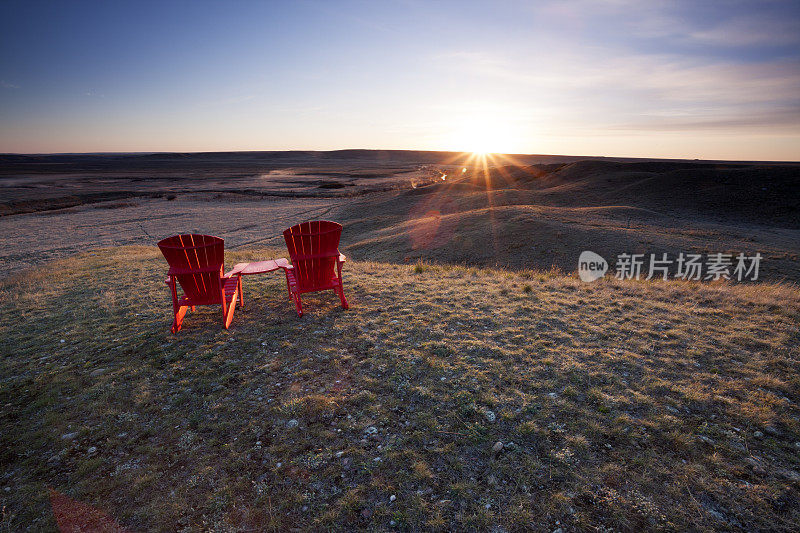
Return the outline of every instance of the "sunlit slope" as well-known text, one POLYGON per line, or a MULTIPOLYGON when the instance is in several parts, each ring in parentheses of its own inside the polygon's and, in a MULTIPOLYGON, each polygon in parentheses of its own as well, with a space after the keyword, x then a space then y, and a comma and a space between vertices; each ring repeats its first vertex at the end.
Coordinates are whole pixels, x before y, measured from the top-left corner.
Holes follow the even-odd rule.
POLYGON ((345 243, 354 255, 365 258, 400 262, 417 260, 546 269, 552 266, 574 272, 580 252, 589 249, 611 260, 621 253, 666 254, 676 258, 679 253, 761 253, 764 258, 762 274, 775 279, 800 280, 800 228, 796 225, 798 197, 796 171, 789 167, 769 170, 654 163, 632 164, 585 162, 563 166, 491 168, 487 172, 471 167, 439 184, 401 192, 358 198, 336 210, 335 215, 346 224, 345 243))
POLYGON ((677 162, 649 162, 627 163, 586 160, 567 164, 523 166, 502 164, 487 171, 478 167, 470 167, 462 180, 475 187, 495 189, 524 189, 535 193, 536 202, 567 206, 590 206, 623 205, 649 208, 660 212, 701 219, 722 220, 729 222, 743 222, 800 229, 800 166, 748 165, 677 162))

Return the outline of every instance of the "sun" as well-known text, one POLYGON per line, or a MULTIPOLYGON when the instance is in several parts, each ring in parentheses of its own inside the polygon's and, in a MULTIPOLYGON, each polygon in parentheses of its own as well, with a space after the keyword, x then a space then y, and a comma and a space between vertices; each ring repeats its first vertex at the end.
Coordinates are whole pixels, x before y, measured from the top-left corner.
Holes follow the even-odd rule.
POLYGON ((461 151, 470 152, 476 155, 483 156, 495 153, 501 153, 509 149, 514 143, 504 128, 500 126, 480 125, 470 129, 466 130, 460 133, 461 141, 461 151))
POLYGON ((451 131, 447 137, 445 144, 452 150, 471 153, 477 156, 482 157, 497 153, 514 153, 519 142, 519 137, 511 125, 503 122, 496 117, 490 116, 472 116, 467 118, 463 118, 457 128, 451 131))

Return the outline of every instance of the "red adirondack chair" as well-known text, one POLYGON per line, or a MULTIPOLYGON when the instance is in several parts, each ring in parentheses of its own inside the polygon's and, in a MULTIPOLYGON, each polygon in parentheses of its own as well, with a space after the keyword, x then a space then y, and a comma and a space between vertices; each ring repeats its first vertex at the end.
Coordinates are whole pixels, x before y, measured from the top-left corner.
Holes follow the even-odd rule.
POLYGON ((283 233, 292 265, 285 267, 287 286, 290 296, 294 302, 299 316, 303 314, 300 295, 304 293, 332 289, 339 295, 343 309, 349 309, 343 290, 341 271, 346 258, 338 249, 342 228, 340 224, 329 221, 312 221, 302 223, 287 229, 283 233))
POLYGON ((224 241, 220 238, 206 235, 192 234, 184 234, 163 239, 158 245, 170 267, 165 282, 171 290, 174 314, 174 321, 171 329, 174 334, 180 331, 183 319, 189 307, 194 312, 197 305, 222 305, 223 321, 226 330, 233 320, 237 297, 243 306, 243 298, 240 273, 235 270, 223 275, 224 255, 224 241), (183 289, 183 296, 178 298, 177 285, 183 289))

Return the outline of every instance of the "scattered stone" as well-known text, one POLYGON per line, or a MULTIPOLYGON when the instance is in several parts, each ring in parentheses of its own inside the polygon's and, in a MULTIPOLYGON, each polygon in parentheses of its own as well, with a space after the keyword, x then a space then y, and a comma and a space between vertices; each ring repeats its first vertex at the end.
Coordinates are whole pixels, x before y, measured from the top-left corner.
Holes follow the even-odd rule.
POLYGON ((795 443, 795 447, 800 449, 800 441, 796 441, 795 443))
POLYGON ((298 427, 299 423, 296 419, 292 419, 288 421, 286 425, 287 428, 290 429, 298 427))
POLYGON ((106 369, 104 368, 99 368, 94 370, 90 373, 90 377, 97 377, 101 375, 106 372, 106 369))
POLYGON ((70 432, 72 433, 67 433, 63 435, 62 436, 62 440, 72 440, 76 438, 78 434, 78 432, 70 432))
POLYGON ((390 496, 389 500, 390 502, 394 502, 396 499, 396 494, 395 496, 394 494, 390 496))
POLYGON ((280 468, 282 467, 282 463, 280 462, 279 461, 276 465, 276 468, 280 468))
POLYGON ((763 475, 767 473, 766 469, 759 460, 753 457, 750 457, 745 460, 751 467, 755 474, 763 475))
POLYGON ((497 483, 496 477, 492 474, 490 474, 487 479, 487 483, 490 485, 496 485, 497 483))
POLYGON ((698 439, 707 444, 711 446, 715 446, 716 444, 715 440, 703 435, 698 435, 698 439))
POLYGON ((754 437, 757 438, 763 438, 764 434, 760 431, 755 431, 753 434, 754 437))
POLYGON ((512 451, 516 449, 517 447, 517 445, 512 441, 503 446, 510 451, 512 451))
POLYGON ((308 506, 304 506, 300 509, 304 512, 308 511, 308 506))
POLYGON ((671 406, 666 406, 666 410, 671 413, 674 414, 679 414, 679 410, 671 406))
POLYGON ((489 410, 488 410, 483 413, 485 417, 488 422, 492 423, 496 421, 496 415, 493 411, 489 410))
POLYGON ((378 429, 374 426, 368 426, 364 431, 365 435, 368 436, 372 436, 377 434, 378 433, 378 429))
POLYGON ((90 455, 95 453, 97 452, 97 448, 94 446, 90 446, 87 451, 90 455))
POLYGON ((785 470, 780 473, 785 477, 785 478, 796 483, 800 483, 800 472, 793 470, 785 470))
POLYGON ((559 527, 560 528, 555 529, 552 533, 563 533, 563 529, 559 527))
POLYGON ((765 432, 770 435, 774 437, 780 437, 781 433, 780 432, 776 427, 772 426, 766 426, 764 429, 765 432))
POLYGON ((745 446, 741 443, 737 441, 733 441, 729 443, 730 447, 731 448, 739 452, 744 453, 747 451, 745 446))
POLYGON ((395 520, 391 520, 390 522, 390 526, 394 527, 396 525, 396 521, 395 520))
POLYGON ((496 454, 503 450, 504 445, 503 445, 502 441, 498 441, 493 445, 492 450, 493 453, 496 454))
POLYGON ((65 343, 65 341, 66 340, 62 339, 60 341, 61 344, 65 343))
POLYGON ((556 399, 558 395, 554 392, 551 392, 547 394, 548 397, 552 399, 556 399))

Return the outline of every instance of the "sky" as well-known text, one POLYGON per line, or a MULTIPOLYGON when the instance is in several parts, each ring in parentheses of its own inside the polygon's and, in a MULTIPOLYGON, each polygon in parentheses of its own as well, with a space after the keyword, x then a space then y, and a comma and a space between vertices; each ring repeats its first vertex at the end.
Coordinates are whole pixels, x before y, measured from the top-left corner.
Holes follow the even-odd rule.
POLYGON ((219 151, 236 150, 327 150, 351 148, 439 150, 517 153, 750 160, 800 160, 800 3, 796 1, 605 1, 477 2, 399 1, 332 2, 74 1, 0 0, 0 153, 219 151))

